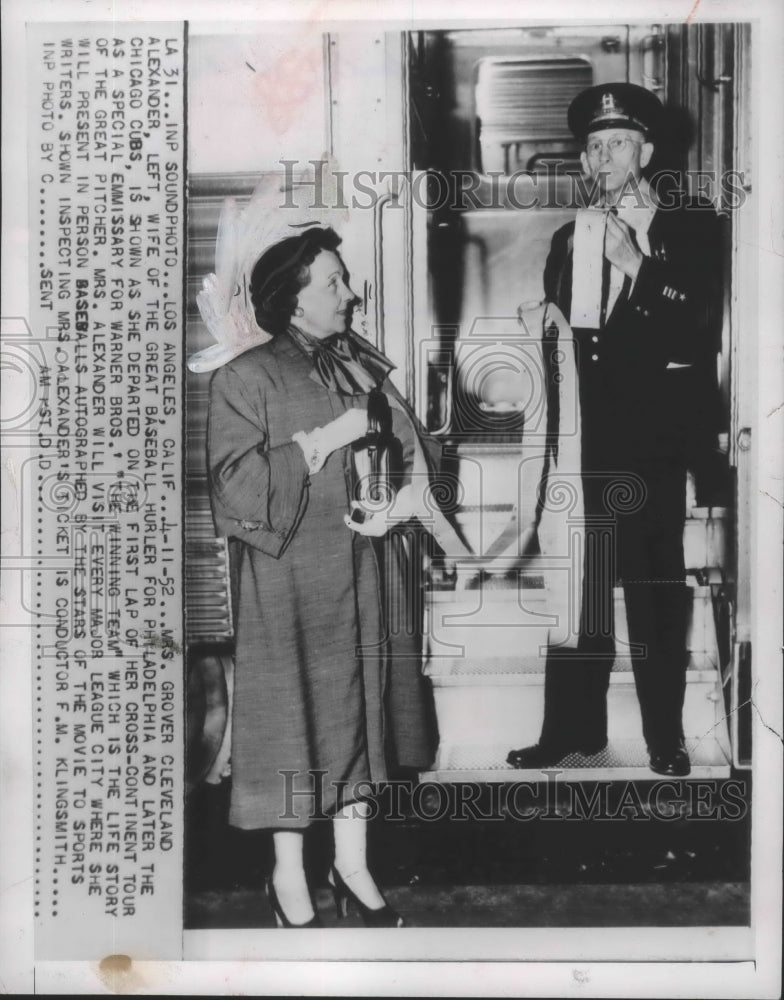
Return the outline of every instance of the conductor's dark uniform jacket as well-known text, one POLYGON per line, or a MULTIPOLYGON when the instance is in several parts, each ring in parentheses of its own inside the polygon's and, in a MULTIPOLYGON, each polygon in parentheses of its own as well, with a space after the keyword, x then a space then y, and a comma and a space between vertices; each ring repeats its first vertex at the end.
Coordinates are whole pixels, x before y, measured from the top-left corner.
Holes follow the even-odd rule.
MULTIPOLYGON (((612 587, 618 577, 624 586, 632 658, 646 741, 652 749, 679 741, 685 680, 687 607, 683 545, 686 468, 695 469, 700 485, 710 464, 717 428, 716 360, 720 295, 721 242, 717 216, 711 206, 692 203, 656 208, 647 233, 651 256, 645 254, 635 281, 625 278, 622 290, 597 329, 573 329, 581 402, 583 483, 588 527, 581 629, 577 658, 552 654, 547 673, 543 742, 561 745, 567 732, 587 751, 596 751, 607 739, 606 696, 613 656, 612 587)), ((574 222, 555 232, 544 275, 546 298, 570 316, 574 222)), ((609 284, 609 263, 604 261, 604 298, 609 284)))

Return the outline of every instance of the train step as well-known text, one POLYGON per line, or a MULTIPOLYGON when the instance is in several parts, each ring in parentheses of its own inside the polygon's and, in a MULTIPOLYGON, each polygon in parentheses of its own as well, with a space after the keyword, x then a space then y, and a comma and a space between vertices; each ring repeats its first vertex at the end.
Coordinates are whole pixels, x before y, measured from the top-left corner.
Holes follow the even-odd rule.
MULTIPOLYGON (((528 745, 537 742, 544 716, 544 673, 476 674, 469 669, 464 673, 451 673, 445 678, 431 673, 440 740, 444 743, 469 746, 502 740, 518 745, 528 745)), ((687 737, 696 739, 722 732, 725 726, 724 704, 717 672, 689 669, 687 675, 683 717, 684 731, 687 737)), ((640 713, 632 671, 613 671, 607 697, 609 738, 622 740, 642 738, 640 713)))
MULTIPOLYGON (((542 586, 518 585, 518 580, 478 581, 475 587, 468 586, 458 591, 436 590, 428 592, 425 609, 425 657, 428 668, 441 677, 445 672, 438 666, 459 663, 495 663, 504 669, 517 662, 516 672, 543 671, 551 629, 556 623, 548 611, 548 591, 542 586)), ((687 581, 691 596, 686 648, 699 669, 715 669, 718 665, 718 650, 713 613, 711 587, 697 584, 693 576, 687 581)), ((618 669, 630 669, 630 646, 623 588, 614 589, 615 644, 618 669)), ((530 583, 537 581, 535 562, 530 574, 522 579, 530 583)))
MULTIPOLYGON (((459 444, 454 451, 455 474, 460 483, 459 502, 454 515, 463 535, 475 553, 487 555, 514 543, 514 527, 516 523, 527 523, 535 516, 538 461, 528 461, 528 456, 535 460, 539 447, 534 447, 530 457, 520 442, 499 442, 488 440, 459 444)), ((687 516, 684 529, 684 546, 686 565, 691 570, 717 570, 726 564, 729 515, 725 507, 696 507, 692 483, 690 479, 687 494, 687 516)))
MULTIPOLYGON (((537 743, 544 712, 544 685, 549 627, 546 623, 547 593, 543 587, 517 587, 513 580, 456 591, 434 591, 427 598, 425 672, 433 687, 440 742, 437 762, 430 774, 435 780, 486 781, 543 780, 540 771, 528 776, 507 768, 505 758, 510 748, 537 743)), ((698 586, 691 577, 691 611, 687 641, 689 660, 683 718, 685 737, 696 753, 693 774, 705 777, 728 776, 729 745, 710 587, 698 586)), ((570 757, 567 770, 582 781, 602 775, 608 780, 630 776, 645 780, 654 776, 649 772, 631 661, 623 589, 614 590, 616 655, 607 696, 609 749, 595 758, 570 757)))
MULTIPOLYGON (((605 750, 592 756, 572 753, 561 759, 553 768, 532 770, 514 768, 505 762, 509 750, 526 744, 526 739, 479 744, 441 743, 433 768, 420 774, 421 780, 443 783, 509 783, 554 781, 563 782, 620 781, 655 781, 664 779, 649 768, 647 748, 642 737, 635 739, 610 739, 605 750)), ((724 779, 730 777, 730 757, 727 744, 714 735, 685 740, 691 763, 690 779, 724 779)))

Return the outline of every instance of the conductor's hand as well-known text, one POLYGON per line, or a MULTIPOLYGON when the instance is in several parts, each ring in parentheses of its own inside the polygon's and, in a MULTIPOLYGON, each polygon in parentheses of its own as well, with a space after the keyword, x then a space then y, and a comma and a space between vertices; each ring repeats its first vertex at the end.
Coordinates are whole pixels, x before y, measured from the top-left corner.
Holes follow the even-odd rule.
POLYGON ((291 437, 302 449, 310 473, 315 474, 322 468, 331 453, 367 435, 367 409, 355 407, 349 410, 323 427, 318 427, 309 433, 301 432, 295 434, 291 437))
POLYGON ((643 255, 637 246, 633 235, 628 225, 611 212, 608 216, 605 234, 604 251, 605 257, 625 274, 633 279, 637 277, 642 261, 643 255))

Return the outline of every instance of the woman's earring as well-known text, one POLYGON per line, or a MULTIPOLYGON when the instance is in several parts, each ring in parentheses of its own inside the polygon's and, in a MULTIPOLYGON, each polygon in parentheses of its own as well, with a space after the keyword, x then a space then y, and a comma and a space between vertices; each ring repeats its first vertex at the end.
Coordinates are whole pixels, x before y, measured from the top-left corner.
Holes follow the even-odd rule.
POLYGON ((294 311, 294 315, 298 317, 302 317, 304 315, 304 311, 301 307, 297 306, 294 311))

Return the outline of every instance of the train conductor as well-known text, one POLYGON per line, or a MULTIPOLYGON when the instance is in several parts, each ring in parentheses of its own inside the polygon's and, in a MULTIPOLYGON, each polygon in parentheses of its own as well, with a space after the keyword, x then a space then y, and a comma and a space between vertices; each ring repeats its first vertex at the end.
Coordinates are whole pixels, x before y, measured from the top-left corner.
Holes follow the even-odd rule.
POLYGON ((642 87, 615 82, 580 92, 569 108, 568 124, 583 146, 581 164, 594 194, 593 206, 554 234, 544 274, 545 296, 571 318, 577 363, 581 416, 582 477, 586 523, 582 602, 577 649, 550 649, 546 668, 544 721, 538 744, 509 752, 508 763, 519 769, 555 765, 570 753, 598 754, 607 746, 607 691, 615 654, 613 588, 617 579, 623 584, 631 656, 650 768, 659 775, 686 776, 691 768, 683 734, 682 717, 688 656, 686 642, 689 611, 683 548, 687 468, 696 466, 717 428, 711 418, 715 402, 716 320, 720 305, 720 241, 715 211, 669 190, 664 197, 643 175, 651 161, 665 110, 656 96, 642 87))

